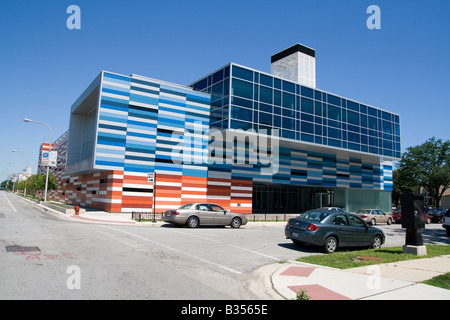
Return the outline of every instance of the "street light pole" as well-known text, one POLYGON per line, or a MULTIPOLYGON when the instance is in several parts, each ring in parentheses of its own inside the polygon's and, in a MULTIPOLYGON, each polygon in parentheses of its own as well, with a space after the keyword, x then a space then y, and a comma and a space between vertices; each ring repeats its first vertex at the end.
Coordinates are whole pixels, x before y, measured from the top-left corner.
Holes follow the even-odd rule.
MULTIPOLYGON (((52 150, 52 131, 50 127, 50 126, 45 123, 33 120, 27 118, 23 118, 24 122, 33 122, 41 124, 47 126, 50 132, 50 139, 49 154, 52 150)), ((47 200, 48 179, 49 175, 49 166, 47 166, 46 173, 46 179, 44 195, 44 202, 48 201, 47 200)))

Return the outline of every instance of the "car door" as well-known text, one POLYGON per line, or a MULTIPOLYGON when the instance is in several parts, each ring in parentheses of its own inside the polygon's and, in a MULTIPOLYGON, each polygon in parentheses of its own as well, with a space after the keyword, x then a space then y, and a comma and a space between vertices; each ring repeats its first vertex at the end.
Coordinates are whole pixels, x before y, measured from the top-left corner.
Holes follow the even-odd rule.
POLYGON ((353 215, 349 215, 348 217, 350 225, 352 229, 353 236, 353 240, 352 245, 355 246, 362 246, 369 245, 371 240, 368 235, 368 231, 365 223, 362 219, 358 217, 353 215))
POLYGON ((377 212, 377 223, 386 223, 387 221, 387 216, 384 212, 380 210, 376 210, 377 212))
POLYGON ((209 204, 201 203, 199 204, 197 204, 195 210, 196 215, 198 216, 200 220, 200 224, 213 224, 214 214, 214 212, 212 212, 209 206, 209 204))
POLYGON ((231 214, 224 209, 218 205, 214 204, 210 204, 210 209, 213 213, 214 219, 213 217, 214 224, 221 225, 226 225, 230 224, 231 220, 231 214))
POLYGON ((336 232, 339 238, 340 245, 343 246, 352 245, 353 239, 353 229, 349 224, 347 217, 345 214, 336 214, 331 218, 331 222, 333 226, 333 228, 336 232))

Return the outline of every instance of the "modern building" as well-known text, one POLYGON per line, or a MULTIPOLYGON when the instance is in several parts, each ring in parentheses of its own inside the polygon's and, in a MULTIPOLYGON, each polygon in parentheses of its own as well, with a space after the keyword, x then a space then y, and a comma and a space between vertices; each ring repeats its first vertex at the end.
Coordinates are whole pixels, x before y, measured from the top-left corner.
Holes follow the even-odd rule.
POLYGON ((400 158, 400 119, 396 114, 315 88, 315 50, 298 44, 272 56, 271 75, 232 62, 187 86, 183 86, 136 75, 127 76, 102 71, 73 105, 71 111, 65 171, 61 178, 61 188, 68 203, 118 212, 163 210, 191 202, 213 202, 233 211, 246 213, 259 212, 299 212, 310 208, 330 205, 342 207, 349 211, 372 207, 389 211, 391 206, 392 176, 392 162, 400 158))

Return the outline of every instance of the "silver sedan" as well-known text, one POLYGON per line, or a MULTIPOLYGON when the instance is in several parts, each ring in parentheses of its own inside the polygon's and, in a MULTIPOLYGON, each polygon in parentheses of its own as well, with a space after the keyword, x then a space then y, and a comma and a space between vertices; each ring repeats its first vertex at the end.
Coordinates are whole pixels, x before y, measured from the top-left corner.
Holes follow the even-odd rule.
POLYGON ((180 208, 173 210, 167 210, 164 215, 164 221, 179 226, 185 225, 191 228, 195 228, 201 225, 229 225, 233 228, 238 228, 242 225, 247 224, 248 220, 245 214, 232 213, 215 204, 207 203, 190 203, 180 207, 180 208))

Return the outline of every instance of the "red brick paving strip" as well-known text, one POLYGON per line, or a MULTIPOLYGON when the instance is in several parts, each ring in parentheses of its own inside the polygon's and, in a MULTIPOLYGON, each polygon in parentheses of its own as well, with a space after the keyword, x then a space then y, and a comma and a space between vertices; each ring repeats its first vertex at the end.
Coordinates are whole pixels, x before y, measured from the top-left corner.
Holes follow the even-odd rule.
POLYGON ((280 274, 280 275, 289 276, 293 276, 308 277, 315 269, 315 267, 299 267, 291 266, 280 274))
POLYGON ((307 290, 306 294, 310 297, 310 300, 351 300, 351 299, 319 285, 315 284, 313 285, 288 286, 288 288, 294 291, 294 292, 298 292, 300 288, 301 289, 307 290))

